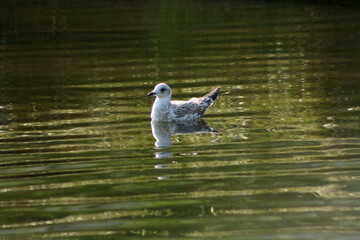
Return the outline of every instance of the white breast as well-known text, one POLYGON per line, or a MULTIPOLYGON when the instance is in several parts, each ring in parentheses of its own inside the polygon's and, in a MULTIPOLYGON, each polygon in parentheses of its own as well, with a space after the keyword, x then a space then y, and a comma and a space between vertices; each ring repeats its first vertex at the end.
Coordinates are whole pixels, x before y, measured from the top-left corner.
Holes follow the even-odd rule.
POLYGON ((151 115, 151 119, 154 121, 169 121, 169 110, 170 100, 168 99, 164 99, 156 98, 153 104, 151 115))

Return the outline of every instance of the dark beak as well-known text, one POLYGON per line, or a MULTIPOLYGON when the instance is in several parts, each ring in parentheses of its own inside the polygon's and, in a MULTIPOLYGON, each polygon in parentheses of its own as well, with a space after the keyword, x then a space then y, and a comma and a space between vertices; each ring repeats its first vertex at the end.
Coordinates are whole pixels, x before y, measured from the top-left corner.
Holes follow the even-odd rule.
POLYGON ((156 94, 153 92, 149 92, 147 96, 151 96, 156 94))

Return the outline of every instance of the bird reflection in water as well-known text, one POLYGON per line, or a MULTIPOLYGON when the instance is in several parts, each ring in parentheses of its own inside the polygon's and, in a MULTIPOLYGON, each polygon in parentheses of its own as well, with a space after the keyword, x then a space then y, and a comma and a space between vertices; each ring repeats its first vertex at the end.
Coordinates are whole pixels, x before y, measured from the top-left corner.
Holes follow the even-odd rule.
MULTIPOLYGON (((164 150, 168 148, 172 145, 171 137, 174 135, 180 135, 196 133, 215 133, 219 134, 218 132, 209 126, 205 120, 199 118, 199 120, 184 122, 167 122, 151 121, 151 125, 153 137, 156 139, 155 146, 156 149, 164 149, 163 151, 155 153, 155 158, 160 159, 164 159, 171 158, 173 154, 169 151, 164 150)), ((155 169, 169 169, 174 162, 170 164, 163 164, 155 165, 155 169)), ((158 179, 161 180, 166 180, 170 178, 170 176, 159 176, 158 179)))
MULTIPOLYGON (((179 135, 195 133, 207 133, 205 132, 214 133, 219 133, 209 126, 205 120, 200 119, 195 121, 181 122, 165 122, 151 121, 151 125, 153 137, 156 139, 155 146, 157 148, 167 148, 172 145, 171 136, 175 135, 179 135)), ((164 153, 159 153, 159 158, 166 157, 170 157, 171 155, 164 153)))

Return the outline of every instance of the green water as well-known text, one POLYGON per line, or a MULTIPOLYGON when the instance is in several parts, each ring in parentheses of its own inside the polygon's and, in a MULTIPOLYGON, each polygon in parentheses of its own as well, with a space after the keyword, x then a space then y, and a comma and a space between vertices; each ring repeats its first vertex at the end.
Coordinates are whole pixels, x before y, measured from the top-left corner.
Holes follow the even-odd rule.
POLYGON ((0 239, 285 239, 357 239, 360 233, 360 6, 356 1, 182 1, 23 1, 16 0, 0 2, 0 239), (158 82, 166 82, 172 87, 174 100, 201 96, 220 85, 222 94, 200 121, 189 124, 172 125, 151 123, 150 114, 153 98, 145 96, 158 82))

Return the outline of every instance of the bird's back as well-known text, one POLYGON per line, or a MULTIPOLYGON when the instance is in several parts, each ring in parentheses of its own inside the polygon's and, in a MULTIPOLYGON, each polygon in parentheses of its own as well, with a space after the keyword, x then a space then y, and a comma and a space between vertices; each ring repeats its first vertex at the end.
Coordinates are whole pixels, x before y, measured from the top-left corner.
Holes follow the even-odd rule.
POLYGON ((171 101, 171 107, 170 105, 171 111, 170 110, 171 118, 177 121, 184 121, 196 119, 200 117, 204 114, 208 107, 210 107, 217 98, 220 89, 219 87, 204 96, 200 98, 193 98, 187 101, 171 101))

